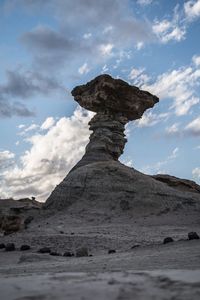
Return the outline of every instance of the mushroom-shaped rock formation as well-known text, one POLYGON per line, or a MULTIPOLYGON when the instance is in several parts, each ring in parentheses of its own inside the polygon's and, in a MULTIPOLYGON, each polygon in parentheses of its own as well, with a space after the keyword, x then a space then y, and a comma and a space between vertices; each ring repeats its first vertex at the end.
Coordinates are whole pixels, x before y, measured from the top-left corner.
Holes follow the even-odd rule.
POLYGON ((100 75, 85 85, 83 85, 76 87, 72 90, 72 94, 77 102, 83 107, 98 113, 89 121, 90 128, 93 132, 90 137, 90 141, 86 148, 86 152, 82 159, 72 170, 76 168, 96 161, 117 160, 123 152, 124 146, 127 140, 124 133, 125 125, 128 121, 135 120, 141 117, 146 109, 153 107, 159 100, 156 96, 151 95, 149 92, 143 91, 136 87, 131 85, 120 79, 114 79, 108 75, 100 75))
POLYGON ((140 118, 146 109, 153 107, 158 101, 157 97, 134 86, 132 86, 120 79, 114 79, 108 75, 100 75, 85 85, 79 86, 73 89, 72 94, 77 102, 83 107, 97 113, 89 122, 90 128, 93 132, 90 137, 90 141, 86 148, 86 151, 83 157, 51 194, 44 205, 44 208, 62 209, 67 207, 72 212, 78 213, 84 211, 88 214, 92 211, 99 214, 115 214, 120 213, 121 204, 124 200, 128 204, 129 210, 135 213, 146 209, 148 213, 157 213, 167 208, 172 210, 181 206, 183 202, 200 200, 200 193, 193 193, 192 189, 183 190, 178 190, 164 182, 157 180, 150 176, 143 174, 132 168, 125 166, 118 161, 119 156, 123 153, 124 146, 126 142, 124 131, 125 125, 128 121, 140 118))

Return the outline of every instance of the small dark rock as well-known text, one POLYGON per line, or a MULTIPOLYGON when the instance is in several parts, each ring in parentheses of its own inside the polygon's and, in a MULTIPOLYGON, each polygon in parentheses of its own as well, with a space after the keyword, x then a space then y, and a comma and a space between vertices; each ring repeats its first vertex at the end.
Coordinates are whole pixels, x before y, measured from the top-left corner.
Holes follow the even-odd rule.
POLYGON ((129 210, 130 209, 130 205, 128 200, 121 200, 120 203, 120 208, 123 210, 129 210))
POLYGON ((44 247, 40 249, 39 248, 38 253, 47 254, 45 253, 50 253, 51 251, 52 250, 48 247, 44 247))
POLYGON ((62 254, 59 254, 59 253, 55 251, 51 251, 49 254, 53 256, 60 256, 62 254))
POLYGON ((62 231, 60 231, 60 234, 64 234, 64 232, 62 231))
POLYGON ((30 250, 31 247, 28 245, 22 245, 20 248, 21 252, 22 251, 30 250))
POLYGON ((5 251, 14 251, 15 249, 15 244, 13 243, 9 243, 5 245, 5 251))
POLYGON ((140 247, 140 245, 138 244, 136 244, 132 246, 131 249, 134 249, 140 247))
POLYGON ((108 254, 112 254, 116 253, 116 250, 112 249, 110 249, 109 251, 108 249, 108 254))
POLYGON ((5 244, 3 243, 0 244, 0 249, 4 249, 5 248, 5 244))
POLYGON ((174 242, 173 238, 169 237, 166 237, 165 239, 164 237, 163 244, 165 244, 169 243, 174 242))
POLYGON ((188 235, 188 239, 191 240, 195 240, 200 238, 198 234, 195 232, 189 232, 188 235))
POLYGON ((82 248, 78 248, 76 251, 76 257, 81 257, 88 256, 88 249, 85 247, 80 247, 82 248))
POLYGON ((68 251, 67 251, 62 255, 65 257, 70 257, 74 256, 74 254, 68 251))

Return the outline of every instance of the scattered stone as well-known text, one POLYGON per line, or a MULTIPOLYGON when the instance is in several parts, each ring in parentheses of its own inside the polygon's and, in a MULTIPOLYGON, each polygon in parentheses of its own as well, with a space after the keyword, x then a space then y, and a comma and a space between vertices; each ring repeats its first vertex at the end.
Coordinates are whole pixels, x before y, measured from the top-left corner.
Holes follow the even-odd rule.
POLYGON ((138 244, 136 244, 132 246, 131 249, 134 249, 140 247, 140 245, 138 244))
POLYGON ((191 240, 195 240, 200 238, 198 234, 195 232, 189 232, 188 235, 188 239, 191 240))
POLYGON ((30 250, 32 248, 28 245, 22 245, 20 248, 21 252, 22 251, 30 250))
POLYGON ((174 242, 173 238, 169 237, 166 237, 165 239, 164 237, 163 244, 165 244, 169 243, 174 242))
POLYGON ((59 254, 59 253, 55 251, 51 251, 49 254, 53 256, 61 256, 61 254, 59 254))
POLYGON ((67 251, 62 255, 65 257, 70 257, 74 256, 74 254, 68 251, 67 251))
POLYGON ((112 254, 116 253, 116 250, 112 249, 109 249, 108 252, 108 254, 112 254))
POLYGON ((88 253, 88 249, 85 247, 80 247, 82 248, 78 248, 76 251, 76 257, 84 257, 90 255, 88 253))
POLYGON ((15 249, 15 244, 13 243, 9 243, 5 245, 5 251, 14 251, 15 249))
POLYGON ((0 249, 4 249, 5 248, 5 244, 3 243, 0 244, 0 249))
POLYGON ((123 211, 131 209, 130 208, 130 204, 128 200, 121 200, 120 203, 120 207, 123 211))
POLYGON ((38 253, 47 254, 45 253, 50 253, 51 251, 52 250, 48 247, 42 247, 44 248, 40 248, 38 251, 38 253))

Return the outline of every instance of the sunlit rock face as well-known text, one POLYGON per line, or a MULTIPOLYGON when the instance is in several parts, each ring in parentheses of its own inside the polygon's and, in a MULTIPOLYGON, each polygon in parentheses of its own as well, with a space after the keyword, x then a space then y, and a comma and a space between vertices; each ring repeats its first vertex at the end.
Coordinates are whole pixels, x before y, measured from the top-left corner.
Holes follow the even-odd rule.
POLYGON ((157 97, 134 86, 132 86, 120 79, 114 79, 108 75, 101 75, 84 85, 76 87, 72 90, 72 94, 77 102, 83 107, 96 113, 89 123, 90 129, 93 132, 90 137, 90 141, 86 148, 86 152, 82 159, 73 169, 94 162, 100 161, 115 160, 117 161, 119 157, 123 152, 124 146, 127 141, 124 132, 126 123, 132 120, 135 120, 141 117, 146 109, 153 107, 155 103, 159 101, 157 97))
POLYGON ((193 203, 199 207, 200 203, 200 194, 184 184, 184 190, 177 189, 168 181, 146 175, 139 172, 133 168, 129 168, 118 161, 119 156, 122 155, 126 140, 124 132, 127 122, 140 118, 143 114, 145 110, 151 108, 159 101, 157 97, 128 84, 122 80, 118 79, 114 79, 108 75, 100 75, 85 85, 79 86, 73 89, 72 94, 77 102, 83 107, 96 113, 89 123, 90 129, 92 133, 83 158, 79 161, 59 185, 54 190, 49 197, 44 205, 44 208, 55 209, 60 209, 67 208, 69 212, 82 213, 84 210, 88 214, 92 213, 97 214, 120 215, 124 213, 122 210, 125 202, 131 215, 142 212, 155 214, 165 210, 173 210, 177 207, 184 207, 185 203, 193 203))

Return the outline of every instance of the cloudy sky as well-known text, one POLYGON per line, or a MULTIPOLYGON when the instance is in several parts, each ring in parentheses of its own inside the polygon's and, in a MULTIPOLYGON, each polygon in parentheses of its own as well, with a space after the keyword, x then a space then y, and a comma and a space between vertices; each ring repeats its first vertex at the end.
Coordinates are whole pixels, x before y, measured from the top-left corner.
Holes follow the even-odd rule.
POLYGON ((160 102, 152 109, 146 112, 141 120, 129 123, 127 130, 128 143, 121 159, 124 163, 148 174, 166 173, 183 178, 195 180, 200 183, 200 21, 200 0, 100 0, 0 0, 0 154, 0 198, 11 197, 17 198, 34 196, 39 200, 44 201, 52 190, 64 177, 70 169, 82 156, 89 137, 88 122, 93 113, 84 111, 74 102, 70 92, 74 86, 85 83, 100 74, 107 73, 154 93, 160 98, 160 102))

